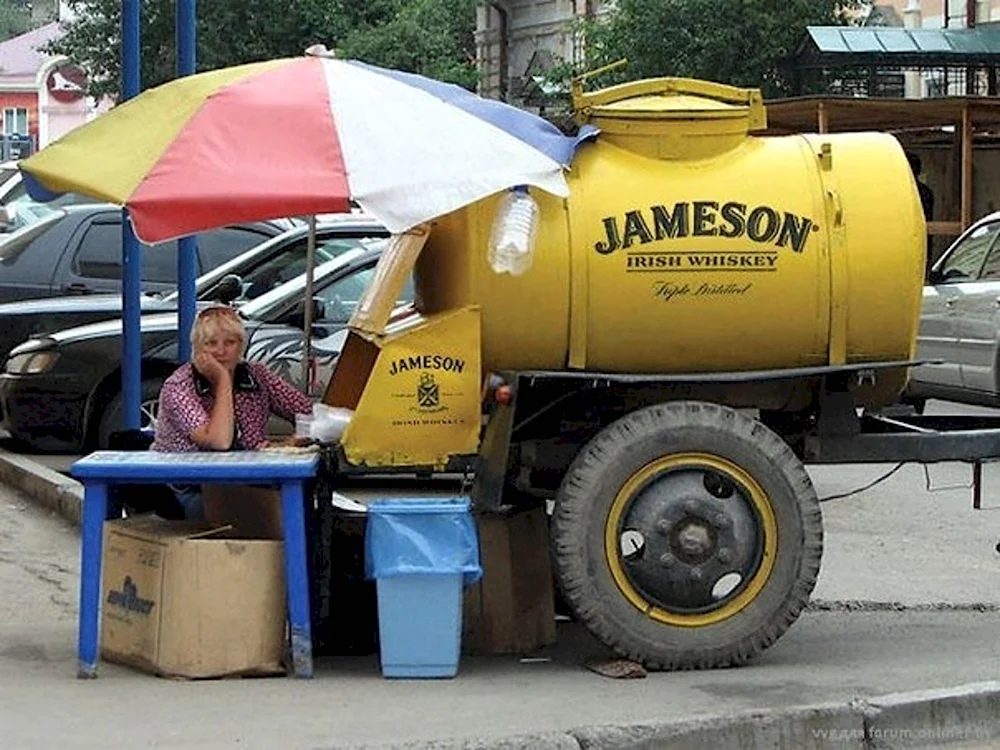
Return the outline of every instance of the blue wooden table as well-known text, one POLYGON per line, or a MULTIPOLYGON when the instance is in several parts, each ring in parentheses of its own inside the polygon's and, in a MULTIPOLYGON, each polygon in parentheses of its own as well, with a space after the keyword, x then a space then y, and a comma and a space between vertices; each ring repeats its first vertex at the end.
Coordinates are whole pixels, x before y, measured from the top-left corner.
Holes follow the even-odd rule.
POLYGON ((99 650, 101 575, 103 548, 103 525, 108 515, 108 487, 114 484, 188 484, 219 483, 280 485, 281 491, 288 604, 294 674, 298 677, 311 677, 313 673, 303 483, 316 475, 320 459, 314 454, 292 454, 276 452, 225 452, 163 453, 151 451, 98 451, 75 462, 70 473, 84 483, 78 653, 80 678, 97 677, 99 650))

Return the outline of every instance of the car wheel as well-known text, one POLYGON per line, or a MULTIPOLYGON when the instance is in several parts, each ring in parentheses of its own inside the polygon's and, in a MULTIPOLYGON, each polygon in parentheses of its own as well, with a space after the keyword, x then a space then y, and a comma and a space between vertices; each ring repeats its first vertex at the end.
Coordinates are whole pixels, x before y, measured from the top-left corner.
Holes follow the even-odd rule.
MULTIPOLYGON (((124 410, 123 394, 120 390, 109 402, 101 416, 98 431, 98 449, 108 449, 111 434, 122 429, 122 421, 124 410)), ((143 379, 141 386, 140 421, 140 429, 154 429, 157 415, 159 393, 164 381, 162 377, 143 379)))

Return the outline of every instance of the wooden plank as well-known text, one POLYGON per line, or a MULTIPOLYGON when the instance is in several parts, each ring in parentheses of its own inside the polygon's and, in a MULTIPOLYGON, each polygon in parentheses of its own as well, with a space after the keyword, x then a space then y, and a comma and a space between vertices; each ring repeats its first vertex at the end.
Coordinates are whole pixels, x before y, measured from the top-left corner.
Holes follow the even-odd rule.
POLYGON ((927 234, 935 236, 958 236, 963 230, 963 225, 961 221, 932 221, 927 223, 927 234))
POLYGON ((825 134, 829 132, 829 110, 824 102, 820 102, 817 109, 818 129, 818 134, 825 134))
POLYGON ((940 197, 942 205, 940 210, 937 205, 939 200, 935 199, 935 215, 955 217, 961 228, 961 161, 962 155, 961 128, 961 118, 957 118, 953 126, 953 131, 949 148, 945 172, 945 189, 940 197))
POLYGON ((350 328, 379 336, 383 335, 402 291, 428 238, 430 230, 428 225, 423 224, 391 237, 388 246, 378 261, 373 277, 355 308, 349 323, 350 328))
POLYGON ((336 366, 327 384, 322 403, 337 407, 356 409, 380 351, 375 344, 363 338, 357 332, 349 331, 336 366))
POLYGON ((535 651, 556 641, 553 582, 548 551, 548 520, 542 507, 508 517, 490 516, 477 516, 483 579, 466 589, 463 619, 463 652, 473 654, 522 654, 535 651))
POLYGON ((961 146, 962 150, 961 163, 961 177, 962 181, 961 194, 961 219, 963 228, 967 227, 972 223, 973 200, 973 135, 972 120, 969 107, 965 105, 962 114, 961 146))

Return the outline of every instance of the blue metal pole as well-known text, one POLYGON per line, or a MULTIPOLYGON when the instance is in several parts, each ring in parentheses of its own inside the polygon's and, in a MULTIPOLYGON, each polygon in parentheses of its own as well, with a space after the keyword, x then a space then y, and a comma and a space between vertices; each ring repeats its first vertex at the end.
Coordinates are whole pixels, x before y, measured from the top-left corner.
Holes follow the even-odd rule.
POLYGON ((140 68, 140 0, 123 0, 122 7, 122 73, 123 77, 122 96, 123 101, 130 99, 138 95, 141 89, 140 68))
MULTIPOLYGON (((122 262, 123 274, 122 285, 123 307, 122 383, 124 413, 124 429, 138 429, 140 424, 141 378, 141 334, 140 325, 141 265, 140 246, 129 221, 127 210, 123 209, 122 224, 122 262)), ((140 74, 140 0, 122 0, 122 102, 138 95, 141 87, 140 74)))
MULTIPOLYGON (((178 246, 178 276, 179 298, 178 354, 181 362, 188 361, 192 355, 189 334, 194 322, 196 311, 196 284, 198 260, 196 237, 185 237, 180 240, 178 246)), ((177 77, 194 74, 196 70, 196 0, 177 0, 176 7, 177 77)))
POLYGON ((105 481, 85 480, 81 535, 81 563, 78 635, 78 678, 93 678, 97 676, 99 656, 100 626, 101 577, 103 536, 103 526, 108 514, 108 487, 105 481))
POLYGON ((177 0, 177 73, 179 77, 194 74, 196 69, 196 0, 177 0))

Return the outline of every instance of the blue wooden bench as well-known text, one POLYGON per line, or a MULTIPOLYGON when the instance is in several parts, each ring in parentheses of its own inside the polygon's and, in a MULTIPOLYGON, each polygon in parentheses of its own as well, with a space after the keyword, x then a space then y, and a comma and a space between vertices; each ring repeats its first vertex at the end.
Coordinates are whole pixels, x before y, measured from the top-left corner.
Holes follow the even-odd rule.
POLYGON ((116 484, 189 484, 218 483, 279 485, 281 489, 288 604, 294 676, 306 678, 313 676, 312 650, 304 507, 304 483, 317 474, 319 459, 315 454, 292 454, 276 452, 224 452, 164 453, 149 451, 98 451, 75 462, 70 473, 82 481, 85 487, 82 520, 81 581, 78 651, 80 678, 97 677, 99 653, 101 577, 103 547, 103 525, 108 516, 108 488, 116 484))

